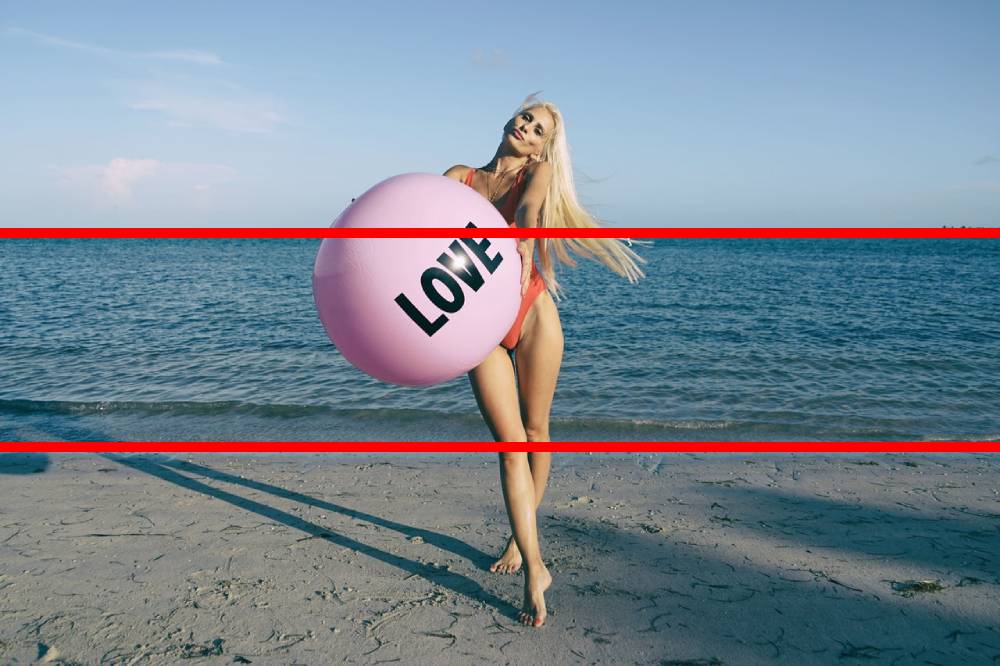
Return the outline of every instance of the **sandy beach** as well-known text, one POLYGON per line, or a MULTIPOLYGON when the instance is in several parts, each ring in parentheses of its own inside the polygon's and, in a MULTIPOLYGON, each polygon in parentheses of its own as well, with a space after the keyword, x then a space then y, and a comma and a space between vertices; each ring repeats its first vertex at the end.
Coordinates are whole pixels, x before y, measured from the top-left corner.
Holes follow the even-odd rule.
POLYGON ((493 456, 455 460, 396 455, 345 460, 241 455, 145 456, 2 454, 0 458, 0 664, 256 663, 260 664, 389 663, 612 663, 665 664, 996 663, 1000 655, 1000 459, 991 456, 873 455, 673 455, 627 459, 558 460, 539 517, 544 557, 555 579, 547 597, 551 616, 542 630, 520 627, 515 620, 523 578, 486 572, 508 534, 493 456))

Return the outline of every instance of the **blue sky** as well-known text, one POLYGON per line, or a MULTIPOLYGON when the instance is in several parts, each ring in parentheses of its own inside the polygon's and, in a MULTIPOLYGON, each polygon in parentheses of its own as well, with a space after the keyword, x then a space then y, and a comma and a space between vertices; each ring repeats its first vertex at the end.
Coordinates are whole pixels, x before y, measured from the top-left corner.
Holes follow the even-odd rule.
POLYGON ((581 197, 598 216, 620 226, 882 226, 997 225, 1000 213, 1000 2, 893 2, 532 2, 12 2, 0 0, 0 137, 0 224, 7 226, 327 226, 349 200, 383 178, 409 171, 441 172, 456 162, 480 166, 490 159, 509 114, 528 93, 541 90, 565 112, 581 197))

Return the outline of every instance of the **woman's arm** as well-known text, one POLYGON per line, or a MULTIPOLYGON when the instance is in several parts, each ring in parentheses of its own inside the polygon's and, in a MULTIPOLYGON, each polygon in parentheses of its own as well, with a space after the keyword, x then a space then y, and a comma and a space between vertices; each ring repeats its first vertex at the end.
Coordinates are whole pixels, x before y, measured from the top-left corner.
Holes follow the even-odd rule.
MULTIPOLYGON (((545 200, 552 177, 552 166, 547 162, 540 162, 529 167, 526 177, 528 181, 523 195, 516 211, 515 216, 517 226, 523 228, 533 228, 538 226, 540 222, 540 213, 545 200)), ((526 293, 529 285, 535 245, 535 239, 525 239, 517 246, 522 258, 521 291, 522 296, 526 293)), ((540 245, 540 250, 544 251, 544 245, 540 245)), ((543 244, 545 239, 540 239, 543 244)))
POLYGON ((526 174, 527 184, 516 212, 516 222, 518 226, 524 228, 537 227, 539 223, 539 215, 545 200, 552 177, 552 168, 549 162, 539 162, 529 167, 526 174))

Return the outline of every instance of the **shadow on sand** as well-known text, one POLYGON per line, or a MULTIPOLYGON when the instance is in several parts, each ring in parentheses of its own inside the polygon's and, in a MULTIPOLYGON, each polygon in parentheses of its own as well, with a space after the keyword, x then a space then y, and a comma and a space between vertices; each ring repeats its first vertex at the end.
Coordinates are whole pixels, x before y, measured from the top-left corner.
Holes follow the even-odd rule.
POLYGON ((0 454, 0 474, 23 475, 41 473, 45 472, 49 467, 51 462, 48 454, 31 452, 32 453, 4 453, 0 454))
MULTIPOLYGON (((928 512, 884 507, 756 487, 693 487, 684 494, 702 494, 717 500, 708 511, 707 522, 720 525, 715 544, 687 540, 688 532, 708 533, 708 526, 651 534, 637 525, 617 525, 577 511, 543 511, 541 529, 571 553, 587 553, 586 562, 570 556, 565 566, 555 565, 557 575, 572 570, 591 572, 564 584, 563 605, 575 606, 571 616, 599 603, 608 609, 602 636, 609 640, 633 633, 658 635, 665 644, 686 635, 707 651, 719 648, 719 636, 738 637, 740 644, 753 646, 753 659, 832 663, 845 659, 919 660, 923 663, 970 663, 968 659, 1000 659, 1000 644, 995 643, 996 605, 963 606, 953 596, 967 593, 988 599, 990 587, 1000 585, 996 554, 1000 549, 1000 514, 950 507, 928 512), (881 588, 858 589, 843 572, 845 566, 866 567, 870 562, 882 572, 881 588), (917 567, 936 572, 944 587, 913 592, 896 585, 917 567), (765 554, 751 558, 735 544, 742 536, 765 539, 783 552, 776 560, 765 554), (952 602, 937 603, 933 589, 950 590, 952 602), (825 550, 824 564, 811 563, 813 549, 825 550)), ((662 662, 684 664, 723 663, 710 653, 696 659, 662 662)))
POLYGON ((510 618, 516 617, 518 609, 498 598, 474 580, 453 571, 441 571, 423 564, 373 547, 281 510, 209 485, 185 475, 181 471, 267 493, 275 496, 378 525, 398 532, 408 537, 420 537, 427 543, 472 561, 479 568, 492 561, 489 555, 453 537, 389 520, 270 484, 236 476, 201 465, 174 459, 102 454, 108 459, 192 491, 204 494, 341 547, 347 548, 451 590, 456 593, 486 604, 510 618))

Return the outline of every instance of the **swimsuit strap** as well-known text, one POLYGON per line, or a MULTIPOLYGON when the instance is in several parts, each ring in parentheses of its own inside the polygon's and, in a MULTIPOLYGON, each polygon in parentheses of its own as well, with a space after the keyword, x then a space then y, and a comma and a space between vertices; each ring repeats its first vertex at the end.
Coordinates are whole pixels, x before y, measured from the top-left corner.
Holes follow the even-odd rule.
POLYGON ((525 173, 530 163, 528 163, 518 172, 514 182, 508 191, 508 195, 507 196, 516 201, 519 201, 521 194, 520 189, 523 183, 525 173))
POLYGON ((524 182, 524 177, 527 170, 531 163, 529 161, 518 173, 515 182, 511 188, 511 191, 516 193, 516 200, 520 201, 524 182))
MULTIPOLYGON (((524 175, 528 167, 531 163, 527 162, 519 171, 513 184, 505 195, 506 199, 504 206, 500 211, 505 220, 512 225, 514 224, 514 217, 516 209, 522 194, 522 188, 524 180, 524 175)), ((467 186, 473 187, 473 181, 475 173, 478 169, 470 168, 466 176, 464 181, 467 186)))

